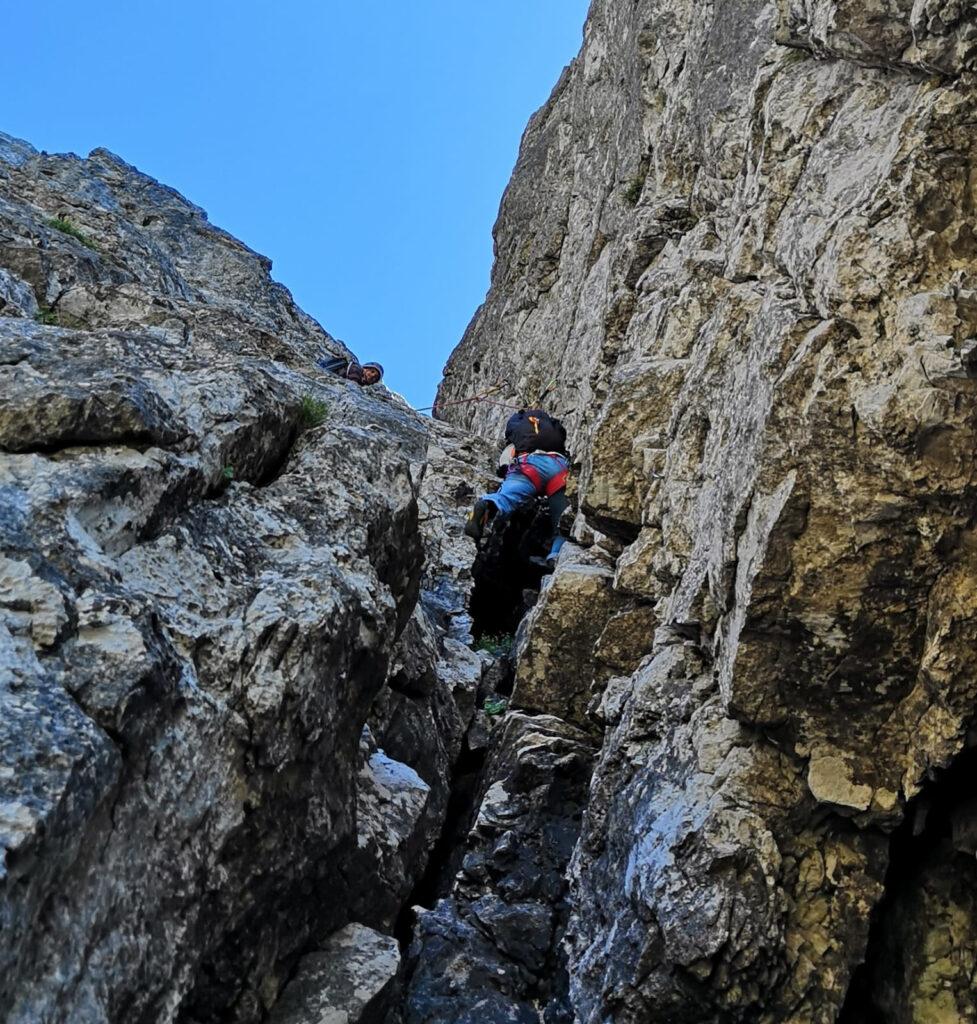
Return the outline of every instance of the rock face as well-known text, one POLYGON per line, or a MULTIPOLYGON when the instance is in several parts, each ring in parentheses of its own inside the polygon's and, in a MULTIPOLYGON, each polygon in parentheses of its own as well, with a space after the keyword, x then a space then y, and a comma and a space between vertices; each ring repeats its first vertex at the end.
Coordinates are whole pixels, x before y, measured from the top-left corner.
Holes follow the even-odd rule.
POLYGON ((589 780, 592 751, 586 736, 555 717, 508 715, 483 776, 484 788, 475 822, 466 842, 463 862, 449 896, 419 915, 410 955, 412 976, 404 1000, 403 1024, 526 1024, 568 1022, 573 1019, 568 1005, 565 957, 559 945, 567 918, 566 867, 577 836, 589 780))
MULTIPOLYGON (((885 973, 868 925, 873 909, 906 886, 898 917, 906 961, 903 981, 878 981, 864 1020, 970 1020, 977 1011, 966 958, 937 948, 946 929, 970 942, 970 898, 940 865, 910 877, 885 872, 892 829, 938 783, 925 780, 960 756, 975 718, 974 453, 977 443, 977 170, 977 8, 973 3, 689 2, 594 0, 581 52, 530 124, 497 222, 492 288, 447 367, 439 398, 453 401, 503 380, 513 401, 545 400, 569 427, 577 480, 575 539, 603 568, 559 567, 521 637, 514 704, 567 716, 601 732, 602 745, 571 873, 569 948, 572 1005, 580 1022, 829 1022, 852 1014, 852 974, 865 958, 885 973), (610 667, 597 657, 627 638, 629 649, 610 667), (561 641, 574 653, 553 662, 561 641)), ((505 412, 486 404, 444 405, 449 420, 493 438, 505 412)))
POLYGON ((400 956, 396 940, 358 924, 351 924, 330 937, 321 950, 303 958, 296 976, 289 984, 272 1012, 269 1024, 379 1024, 383 1021, 389 1000, 394 990, 400 956))
POLYGON ((10 1024, 76 1021, 260 1020, 300 956, 356 919, 387 928, 420 875, 445 813, 452 766, 473 713, 483 660, 471 651, 465 603, 474 548, 459 530, 465 505, 491 455, 484 443, 421 419, 385 389, 362 390, 316 370, 315 358, 344 350, 269 279, 269 262, 208 223, 201 210, 103 150, 84 160, 38 154, 26 144, 0 135, 0 842, 0 1018, 10 1024))
POLYGON ((520 629, 513 701, 518 707, 551 714, 583 727, 588 725, 587 714, 595 685, 607 680, 599 665, 598 642, 609 622, 624 602, 613 588, 613 570, 571 544, 563 551, 557 571, 546 579, 539 599, 520 629))
POLYGON ((504 410, 488 403, 443 405, 453 425, 424 421, 383 388, 360 390, 316 370, 317 356, 344 351, 270 279, 268 262, 208 223, 202 211, 110 154, 54 158, 0 135, 0 1017, 4 1024, 313 1021, 599 1024, 858 1024, 974 1021, 977 817, 977 505, 977 8, 972 0, 733 0, 593 0, 581 52, 529 126, 497 226, 492 289, 446 369, 442 402, 496 386, 517 402, 545 401, 570 427, 576 520, 555 571, 540 587, 524 556, 543 547, 531 510, 477 552, 462 532, 463 515, 488 478, 504 410), (392 934, 405 937, 412 902, 417 922, 402 964, 392 934))

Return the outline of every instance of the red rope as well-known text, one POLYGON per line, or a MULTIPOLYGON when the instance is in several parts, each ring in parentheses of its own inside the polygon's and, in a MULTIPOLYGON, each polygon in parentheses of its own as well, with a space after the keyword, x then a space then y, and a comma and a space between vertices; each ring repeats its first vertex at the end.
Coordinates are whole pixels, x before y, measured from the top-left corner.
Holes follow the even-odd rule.
POLYGON ((523 407, 500 402, 489 398, 488 396, 501 388, 502 383, 481 393, 464 398, 439 403, 426 407, 419 407, 414 411, 431 411, 432 415, 439 409, 461 404, 476 403, 485 403, 516 411, 523 407))

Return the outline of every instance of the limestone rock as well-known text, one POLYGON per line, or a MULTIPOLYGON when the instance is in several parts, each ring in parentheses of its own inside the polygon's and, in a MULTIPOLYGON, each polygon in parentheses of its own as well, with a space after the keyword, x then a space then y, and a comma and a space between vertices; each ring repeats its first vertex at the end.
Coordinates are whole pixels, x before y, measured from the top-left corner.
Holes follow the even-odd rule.
POLYGON ((785 754, 754 743, 750 732, 725 716, 710 676, 692 642, 669 645, 639 670, 613 710, 604 711, 610 728, 595 773, 583 833, 572 861, 570 947, 573 1003, 581 1019, 593 1018, 609 1003, 626 1019, 640 1019, 653 1008, 675 1022, 734 1019, 758 1006, 769 1020, 787 1019, 788 1007, 807 1000, 828 1020, 845 996, 830 990, 831 979, 859 964, 868 932, 866 911, 881 892, 885 843, 876 833, 856 834, 832 819, 819 821, 811 814, 814 804, 785 754), (779 1000, 776 987, 788 979, 789 993, 779 1000), (831 935, 848 935, 848 943, 836 943, 831 935), (649 734, 663 737, 656 743, 642 739, 649 734))
POLYGON ((448 781, 474 707, 482 661, 464 645, 472 547, 458 526, 489 446, 444 425, 430 425, 384 388, 360 389, 318 371, 316 358, 346 350, 296 307, 262 257, 212 225, 198 207, 103 150, 88 158, 49 156, 4 135, 0 140, 0 753, 0 1015, 6 1024, 59 1020, 260 1021, 300 955, 349 922, 371 886, 384 894, 373 909, 386 925, 416 881, 446 809, 448 781), (386 700, 388 668, 414 699, 437 702, 423 736, 418 731, 361 759, 357 741, 375 703, 386 700), (421 590, 431 614, 418 620, 421 590))
POLYGON ((871 787, 853 781, 848 772, 844 759, 829 753, 812 757, 808 771, 808 784, 812 794, 818 801, 835 805, 842 808, 850 808, 863 811, 868 809, 871 803, 872 793, 871 787))
MULTIPOLYGON (((648 618, 644 645, 608 671, 596 718, 605 728, 592 790, 571 872, 569 933, 573 1007, 581 1023, 748 1020, 824 1024, 837 1018, 870 940, 865 918, 883 894, 890 833, 932 772, 958 758, 977 707, 970 497, 976 444, 977 239, 972 228, 977 136, 968 128, 977 97, 973 3, 750 0, 716 5, 595 0, 580 53, 530 123, 496 225, 492 288, 446 368, 439 395, 444 403, 504 379, 513 405, 528 400, 555 377, 547 404, 569 426, 580 506, 573 537, 610 558, 610 598, 594 603, 593 622, 582 623, 579 594, 559 587, 559 571, 528 625, 517 695, 557 636, 545 623, 569 625, 580 678, 547 664, 553 692, 590 686, 600 640, 615 616, 640 607, 648 618)), ((492 438, 505 412, 485 405, 443 405, 445 418, 492 438)))
POLYGON ((594 649, 608 619, 623 603, 612 587, 613 573, 604 566, 588 564, 579 551, 566 546, 555 571, 546 581, 538 601, 521 629, 516 654, 517 658, 513 706, 560 717, 579 726, 586 726, 586 711, 591 700, 597 672, 594 649))
POLYGON ((271 1015, 269 1024, 381 1024, 393 992, 400 961, 400 954, 396 940, 358 924, 350 924, 330 937, 321 950, 303 957, 295 978, 289 983, 271 1015))
POLYGON ((404 1024, 437 1024, 448 1020, 473 1024, 526 1024, 543 1019, 553 1023, 572 1020, 566 1000, 565 960, 559 946, 567 912, 565 870, 576 836, 589 777, 591 750, 585 734, 553 717, 508 714, 483 775, 483 792, 462 864, 449 896, 430 910, 420 910, 409 956, 409 974, 403 1012, 404 1024))
POLYGON ((39 312, 37 301, 32 290, 28 284, 5 269, 0 268, 0 315, 12 316, 35 317, 39 312))
POLYGON ((809 47, 820 55, 841 57, 862 62, 954 75, 973 69, 977 60, 977 6, 970 0, 947 4, 928 0, 905 0, 892 4, 871 2, 855 4, 830 0, 781 0, 782 19, 778 36, 781 42, 809 47))
MULTIPOLYGON (((924 819, 967 762, 977 707, 977 561, 972 498, 977 429, 977 236, 974 229, 976 18, 973 0, 594 1, 579 54, 528 126, 497 225, 491 290, 445 370, 442 403, 507 380, 513 405, 545 398, 571 431, 575 537, 518 633, 515 705, 490 732, 476 709, 499 669, 470 649, 473 631, 510 633, 526 606, 520 526, 491 572, 460 530, 473 498, 485 488, 505 409, 485 403, 442 405, 453 425, 423 422, 383 387, 364 392, 316 371, 315 358, 346 349, 297 309, 262 257, 208 223, 203 211, 103 150, 82 159, 52 156, 0 135, 0 841, 0 1001, 7 1024, 59 1020, 262 1021, 301 958, 354 920, 388 929, 441 845, 469 821, 445 821, 457 775, 473 786, 482 749, 489 751, 459 872, 444 897, 419 914, 398 1023, 538 1021, 587 1024, 825 1024, 880 1013, 896 1021, 973 1018, 973 791, 934 833, 924 819), (929 845, 915 862, 901 860, 900 837, 918 824, 929 845)), ((329 991, 340 964, 390 939, 361 937, 298 970, 311 1001, 344 1014, 329 991)), ((364 976, 364 1007, 397 971, 386 952, 364 976)))
POLYGON ((376 748, 371 736, 362 746, 363 765, 358 778, 356 811, 357 829, 357 854, 345 868, 350 877, 361 879, 365 889, 362 908, 353 907, 365 917, 390 929, 424 862, 423 853, 434 838, 430 833, 431 822, 426 815, 431 789, 410 766, 394 760, 376 748))
POLYGON ((657 624, 653 609, 645 605, 630 606, 611 616, 607 621, 594 647, 594 656, 599 663, 609 669, 630 674, 636 670, 648 650, 651 640, 654 636, 657 624))
MULTIPOLYGON (((387 685, 373 702, 369 722, 385 758, 394 758, 393 766, 409 811, 406 816, 394 801, 379 798, 372 770, 361 775, 360 806, 370 809, 370 826, 359 833, 361 841, 356 863, 346 870, 358 895, 353 905, 359 920, 390 930, 402 906, 427 869, 430 855, 446 823, 458 763, 476 713, 476 700, 484 669, 483 660, 464 643, 439 633, 427 612, 427 595, 415 610, 415 618, 428 623, 412 633, 408 627, 398 642, 399 656, 387 685), (427 694, 419 684, 406 681, 404 666, 411 665, 432 688, 427 694), (433 647, 408 651, 420 637, 434 640, 433 647)), ((440 591, 444 594, 451 580, 447 576, 440 591)))
POLYGON ((930 1020, 965 1021, 973 1018, 973 978, 977 963, 977 870, 973 857, 959 856, 944 847, 916 869, 886 915, 877 958, 870 981, 874 988, 874 1003, 893 1024, 930 1020))

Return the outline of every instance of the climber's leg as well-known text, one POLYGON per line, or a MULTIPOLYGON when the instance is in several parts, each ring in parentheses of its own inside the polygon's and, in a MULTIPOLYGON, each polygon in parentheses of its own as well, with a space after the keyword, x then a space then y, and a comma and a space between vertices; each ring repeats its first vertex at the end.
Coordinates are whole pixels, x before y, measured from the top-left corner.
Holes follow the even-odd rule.
POLYGON ((509 472, 498 491, 481 496, 477 501, 465 527, 465 533, 476 540, 480 539, 486 527, 496 513, 507 516, 518 508, 535 499, 537 491, 532 482, 522 474, 517 472, 509 472))
POLYGON ((557 558, 565 540, 559 529, 560 521, 563 513, 569 504, 565 489, 561 489, 548 497, 547 502, 552 535, 552 542, 548 553, 545 557, 535 556, 529 558, 530 563, 541 569, 545 575, 554 571, 557 558))
POLYGON ((497 491, 483 496, 483 500, 487 501, 495 505, 498 512, 504 515, 510 515, 517 509, 527 504, 535 499, 537 495, 536 487, 530 479, 520 472, 510 471, 505 478, 497 491))
POLYGON ((548 501, 548 507, 553 540, 546 560, 554 564, 565 541, 560 531, 561 518, 569 503, 565 488, 564 488, 549 496, 548 501))

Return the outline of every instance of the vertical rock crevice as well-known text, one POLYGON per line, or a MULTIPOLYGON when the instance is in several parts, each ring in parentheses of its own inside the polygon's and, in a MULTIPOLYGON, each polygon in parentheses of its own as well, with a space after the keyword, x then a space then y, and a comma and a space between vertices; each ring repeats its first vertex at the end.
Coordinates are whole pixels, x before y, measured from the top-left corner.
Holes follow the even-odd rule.
POLYGON ((548 512, 539 504, 516 512, 502 524, 488 530, 472 566, 473 586, 469 605, 473 623, 473 634, 477 642, 484 637, 511 638, 534 600, 544 578, 544 568, 529 561, 534 557, 542 559, 548 554, 552 538, 548 512))
POLYGON ((409 953, 403 1005, 389 1020, 406 1024, 428 1024, 448 1020, 461 1022, 568 1021, 573 1018, 567 999, 566 964, 560 941, 567 917, 566 866, 577 835, 593 753, 588 737, 557 719, 511 713, 505 719, 482 777, 475 821, 463 846, 463 858, 449 893, 429 909, 419 909, 409 953))
POLYGON ((839 1024, 905 1024, 922 1019, 966 1020, 972 1014, 974 983, 977 972, 977 854, 977 750, 968 746, 947 769, 938 770, 909 805, 904 821, 892 835, 883 896, 874 910, 864 962, 853 975, 847 999, 838 1017, 839 1024))

